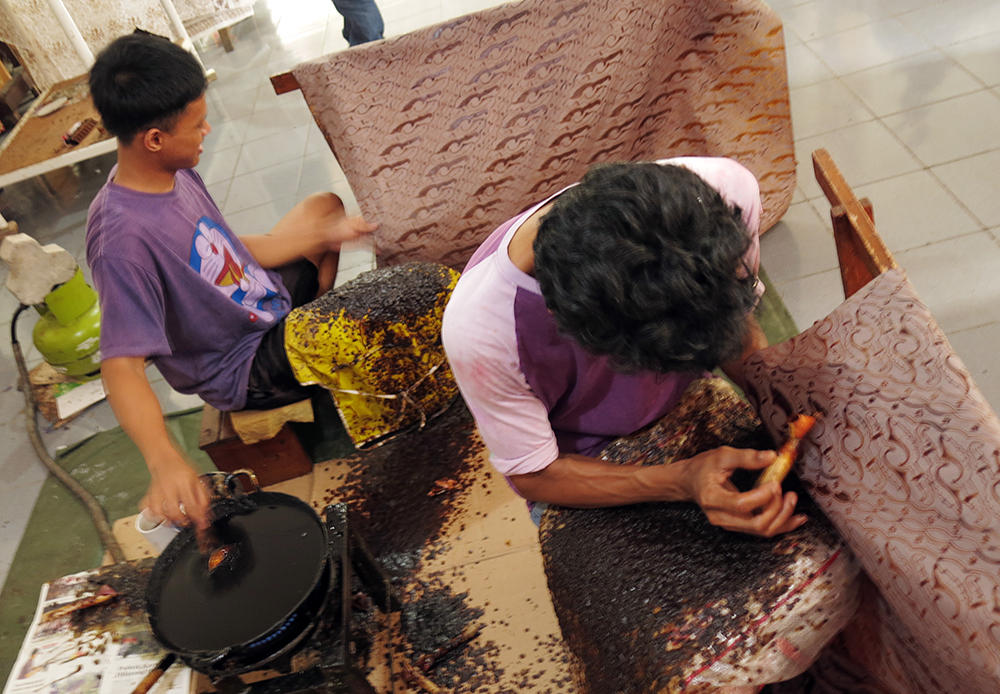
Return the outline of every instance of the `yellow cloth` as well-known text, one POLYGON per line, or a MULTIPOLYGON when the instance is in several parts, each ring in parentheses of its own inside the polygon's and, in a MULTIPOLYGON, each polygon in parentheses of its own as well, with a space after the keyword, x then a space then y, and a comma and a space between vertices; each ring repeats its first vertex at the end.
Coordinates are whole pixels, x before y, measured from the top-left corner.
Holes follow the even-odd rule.
POLYGON ((410 263, 365 273, 311 303, 293 310, 286 319, 285 344, 291 368, 302 385, 320 384, 330 390, 346 430, 357 448, 380 443, 389 435, 411 425, 423 425, 429 417, 445 409, 458 391, 441 343, 441 323, 445 306, 460 274, 442 264, 410 263))

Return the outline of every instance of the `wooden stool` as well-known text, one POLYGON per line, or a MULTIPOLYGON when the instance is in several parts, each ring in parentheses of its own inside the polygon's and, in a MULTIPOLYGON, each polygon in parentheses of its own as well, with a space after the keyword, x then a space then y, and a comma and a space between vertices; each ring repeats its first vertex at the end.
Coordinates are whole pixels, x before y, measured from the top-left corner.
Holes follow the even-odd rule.
POLYGON ((272 410, 251 411, 247 410, 235 413, 222 412, 207 404, 204 406, 199 444, 199 448, 207 453, 219 470, 229 472, 243 468, 251 468, 255 473, 262 487, 289 479, 311 473, 314 463, 289 423, 286 410, 306 406, 311 408, 308 399, 302 403, 296 403, 272 410), (233 424, 233 414, 244 420, 258 419, 262 422, 278 419, 282 423, 275 434, 250 443, 244 443, 233 424))

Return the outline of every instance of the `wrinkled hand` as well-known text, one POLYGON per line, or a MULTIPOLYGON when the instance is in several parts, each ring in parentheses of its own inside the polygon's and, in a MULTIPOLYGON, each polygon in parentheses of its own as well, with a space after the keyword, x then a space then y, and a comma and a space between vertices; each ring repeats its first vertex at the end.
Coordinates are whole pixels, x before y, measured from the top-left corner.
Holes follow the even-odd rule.
POLYGON ((334 221, 325 223, 324 233, 329 250, 338 251, 344 242, 350 241, 372 233, 378 228, 378 224, 368 224, 361 215, 350 217, 340 217, 334 221))
POLYGON ((742 494, 729 479, 736 469, 763 469, 776 458, 774 451, 761 451, 721 447, 700 454, 684 462, 688 467, 685 485, 691 497, 704 511, 710 523, 728 530, 769 537, 791 531, 801 526, 807 519, 805 515, 793 515, 798 496, 793 492, 783 494, 779 483, 773 482, 742 494))
POLYGON ((139 504, 140 509, 147 509, 150 514, 163 517, 178 525, 187 525, 192 523, 198 528, 206 528, 211 520, 209 509, 209 496, 206 487, 195 471, 178 455, 151 467, 152 480, 146 494, 139 504))

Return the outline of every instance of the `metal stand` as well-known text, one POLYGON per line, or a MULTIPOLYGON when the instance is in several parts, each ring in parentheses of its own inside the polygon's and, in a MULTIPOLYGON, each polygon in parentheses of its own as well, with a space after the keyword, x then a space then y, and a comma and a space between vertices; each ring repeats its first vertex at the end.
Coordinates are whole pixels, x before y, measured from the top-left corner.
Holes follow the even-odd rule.
POLYGON ((285 663, 268 666, 289 673, 248 685, 235 675, 217 680, 212 683, 221 694, 376 694, 375 690, 351 661, 350 647, 351 601, 351 569, 378 608, 386 614, 400 610, 401 603, 389 580, 361 537, 350 529, 346 503, 326 506, 325 514, 330 554, 339 567, 340 580, 333 583, 340 586, 340 596, 332 596, 318 621, 313 635, 295 655, 307 652, 319 663, 299 672, 291 672, 291 655, 285 663))

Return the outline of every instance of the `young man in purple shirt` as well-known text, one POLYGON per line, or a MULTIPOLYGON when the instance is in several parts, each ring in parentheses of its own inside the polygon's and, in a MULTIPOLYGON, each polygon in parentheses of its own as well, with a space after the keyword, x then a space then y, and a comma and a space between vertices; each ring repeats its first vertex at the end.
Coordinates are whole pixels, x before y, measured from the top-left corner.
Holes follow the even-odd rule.
POLYGON ((266 235, 236 237, 193 168, 198 163, 204 137, 210 132, 205 95, 207 84, 201 66, 190 53, 160 37, 137 34, 118 38, 99 55, 90 73, 90 91, 105 128, 118 138, 118 163, 89 209, 86 256, 102 305, 102 375, 114 416, 141 451, 153 479, 141 506, 178 523, 208 524, 208 495, 193 469, 169 439, 158 400, 145 374, 146 358, 152 359, 168 382, 180 392, 196 394, 222 410, 280 405, 303 392, 291 373, 283 343, 283 318, 293 306, 309 301, 333 286, 340 244, 375 230, 360 217, 347 218, 340 200, 332 193, 312 195, 298 204, 266 235))
POLYGON ((712 523, 731 530, 770 536, 800 527, 806 517, 793 514, 797 498, 774 483, 741 494, 729 480, 735 468, 766 468, 775 453, 720 448, 668 466, 618 466, 595 458, 613 439, 633 432, 669 413, 689 383, 719 366, 738 384, 742 383, 742 358, 767 344, 751 312, 763 288, 755 278, 759 262, 760 191, 752 174, 733 160, 690 157, 651 163, 608 164, 592 168, 581 182, 540 203, 498 228, 469 261, 444 314, 443 341, 454 375, 498 470, 536 510, 545 502, 574 507, 601 507, 655 501, 695 501, 712 523))

